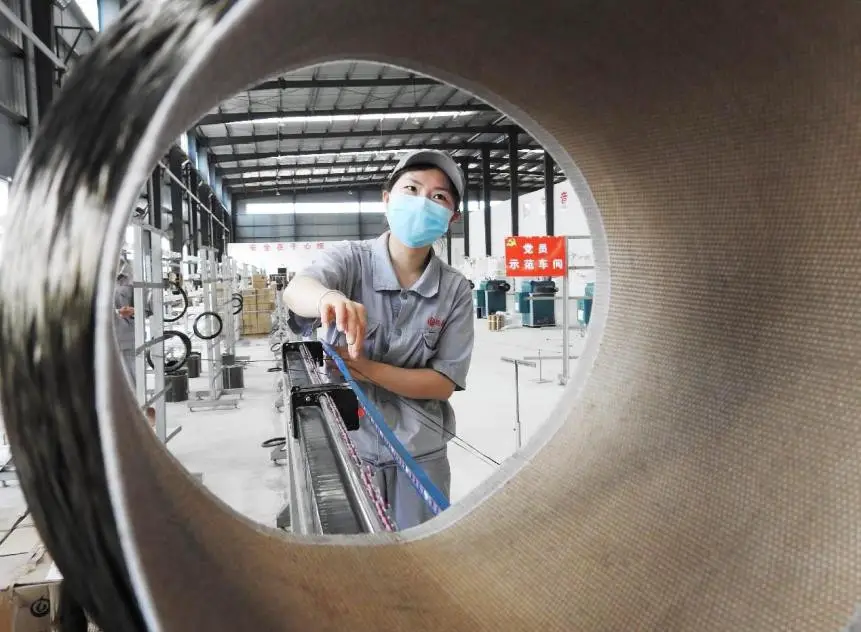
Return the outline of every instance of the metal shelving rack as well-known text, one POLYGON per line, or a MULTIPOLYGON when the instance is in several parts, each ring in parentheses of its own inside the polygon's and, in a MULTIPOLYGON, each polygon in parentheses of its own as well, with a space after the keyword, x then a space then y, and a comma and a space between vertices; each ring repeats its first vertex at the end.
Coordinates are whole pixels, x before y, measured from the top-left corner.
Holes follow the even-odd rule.
POLYGON ((191 411, 203 409, 234 408, 238 406, 238 398, 225 398, 222 396, 241 393, 241 389, 225 390, 223 386, 223 354, 235 354, 235 327, 233 323, 232 302, 233 285, 229 282, 225 283, 225 278, 230 279, 232 264, 229 260, 219 264, 217 259, 218 253, 216 249, 209 247, 199 247, 199 270, 201 282, 204 312, 216 313, 222 318, 222 329, 218 336, 205 342, 202 359, 207 371, 209 390, 195 393, 196 397, 189 399, 188 406, 191 411))
POLYGON ((163 258, 162 241, 167 235, 142 220, 133 220, 133 259, 135 318, 135 353, 136 397, 142 411, 151 406, 155 409, 155 430, 158 438, 165 444, 183 429, 180 425, 169 430, 167 426, 165 398, 167 390, 164 362, 165 354, 164 347, 165 335, 163 315, 163 258), (153 386, 149 389, 147 364, 145 356, 148 350, 152 361, 153 386), (152 315, 146 317, 147 306, 152 315))

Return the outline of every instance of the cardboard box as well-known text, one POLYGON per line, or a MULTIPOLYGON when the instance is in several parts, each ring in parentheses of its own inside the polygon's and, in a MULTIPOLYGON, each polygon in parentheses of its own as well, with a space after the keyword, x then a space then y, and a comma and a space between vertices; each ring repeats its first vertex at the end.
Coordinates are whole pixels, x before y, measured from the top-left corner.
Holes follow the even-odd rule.
POLYGON ((263 289, 267 287, 269 281, 268 276, 264 275, 252 275, 252 287, 256 289, 263 289))
POLYGON ((52 573, 53 563, 41 542, 32 552, 0 556, 0 575, 3 587, 0 591, 0 632, 53 632, 58 629, 56 617, 58 611, 56 605, 59 599, 61 579, 58 573, 52 573))

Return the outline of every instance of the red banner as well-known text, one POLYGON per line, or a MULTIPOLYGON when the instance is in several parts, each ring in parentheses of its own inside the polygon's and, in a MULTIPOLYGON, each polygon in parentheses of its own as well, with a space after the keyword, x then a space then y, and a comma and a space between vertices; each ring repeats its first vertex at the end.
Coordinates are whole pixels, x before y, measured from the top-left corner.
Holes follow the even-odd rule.
POLYGON ((566 242, 565 237, 545 236, 518 236, 505 238, 506 275, 510 277, 564 277, 567 271, 566 242))

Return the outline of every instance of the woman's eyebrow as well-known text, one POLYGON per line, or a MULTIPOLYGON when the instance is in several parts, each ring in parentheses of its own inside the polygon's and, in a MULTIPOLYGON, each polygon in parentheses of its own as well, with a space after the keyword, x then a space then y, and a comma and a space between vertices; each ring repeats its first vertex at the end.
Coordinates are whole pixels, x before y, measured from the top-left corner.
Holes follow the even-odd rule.
MULTIPOLYGON (((444 191, 449 195, 453 197, 454 193, 449 186, 439 186, 432 189, 434 191, 444 191)), ((415 185, 424 186, 424 183, 417 179, 409 175, 405 175, 404 179, 415 185)))

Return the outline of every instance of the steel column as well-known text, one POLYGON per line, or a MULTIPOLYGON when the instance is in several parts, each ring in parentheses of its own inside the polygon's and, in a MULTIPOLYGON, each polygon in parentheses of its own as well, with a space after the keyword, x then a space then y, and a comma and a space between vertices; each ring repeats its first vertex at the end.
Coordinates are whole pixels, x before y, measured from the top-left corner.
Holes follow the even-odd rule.
POLYGON ((171 202, 173 234, 171 240, 171 251, 178 253, 182 253, 185 239, 185 230, 183 206, 183 191, 178 182, 182 180, 182 158, 178 151, 171 151, 169 158, 169 169, 174 177, 169 179, 171 202))
POLYGON ((519 235, 519 182, 518 177, 519 155, 518 130, 511 127, 508 132, 509 170, 510 186, 511 208, 511 235, 515 236, 519 235))
POLYGON ((470 164, 468 160, 464 160, 460 162, 464 177, 464 191, 462 203, 462 210, 463 208, 462 218, 464 230, 464 256, 469 258, 470 250, 470 246, 469 242, 470 238, 469 209, 469 170, 470 164))
POLYGON ((231 232, 229 242, 230 243, 238 242, 238 233, 237 210, 237 206, 235 196, 229 197, 231 205, 230 214, 230 218, 231 232))
POLYGON ((163 176, 161 168, 158 164, 153 171, 151 176, 150 197, 149 202, 151 217, 151 223, 156 229, 161 230, 163 222, 162 213, 163 213, 162 204, 162 188, 163 176))
POLYGON ((54 99, 57 80, 56 70, 64 68, 63 64, 53 53, 55 34, 53 16, 54 7, 53 3, 42 0, 30 0, 33 43, 42 53, 34 55, 33 64, 35 72, 36 103, 40 119, 44 116, 54 99))
POLYGON ((491 184, 490 161, 490 148, 487 146, 483 146, 481 151, 482 161, 482 187, 484 218, 485 244, 485 253, 487 257, 491 256, 492 252, 491 217, 491 184))
POLYGON ((554 176, 555 164, 549 152, 545 152, 544 156, 545 204, 545 215, 546 227, 545 231, 547 235, 554 235, 555 231, 555 209, 554 176))

